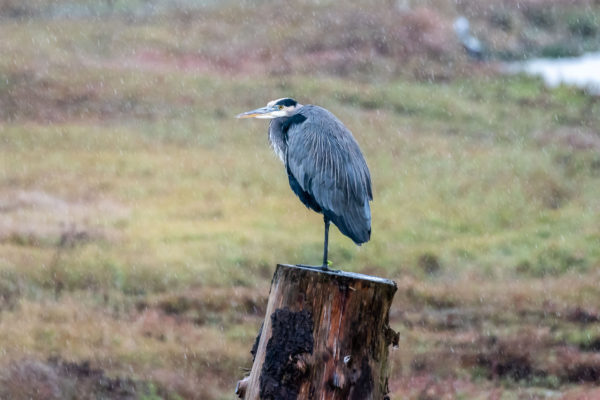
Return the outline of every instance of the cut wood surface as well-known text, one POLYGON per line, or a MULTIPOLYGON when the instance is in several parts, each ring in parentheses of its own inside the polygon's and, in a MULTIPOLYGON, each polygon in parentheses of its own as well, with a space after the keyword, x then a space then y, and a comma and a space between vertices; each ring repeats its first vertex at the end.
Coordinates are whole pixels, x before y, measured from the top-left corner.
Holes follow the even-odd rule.
POLYGON ((353 400, 386 399, 388 391, 388 349, 391 344, 397 344, 398 336, 389 326, 389 309, 397 288, 395 282, 382 278, 347 272, 279 264, 273 277, 265 318, 261 331, 253 352, 255 357, 250 376, 239 382, 236 391, 240 397, 247 400, 266 399, 284 400, 299 399, 349 399, 353 400))

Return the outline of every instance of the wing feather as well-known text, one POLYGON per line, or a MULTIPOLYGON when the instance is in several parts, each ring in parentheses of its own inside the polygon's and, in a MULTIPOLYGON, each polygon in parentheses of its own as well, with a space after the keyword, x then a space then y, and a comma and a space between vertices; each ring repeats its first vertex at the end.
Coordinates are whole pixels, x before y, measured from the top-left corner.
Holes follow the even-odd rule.
MULTIPOLYGON (((320 107, 307 105, 299 111, 306 119, 300 123, 290 125, 287 132, 287 144, 286 165, 292 186, 292 177, 297 183, 299 188, 292 187, 299 197, 308 196, 321 210, 341 231, 359 244, 370 240, 371 218, 369 202, 372 198, 370 174, 366 163, 357 143, 348 129, 330 112, 320 107), (302 195, 298 194, 298 190, 302 190, 302 195)), ((303 200, 306 205, 314 209, 313 207, 303 200)))

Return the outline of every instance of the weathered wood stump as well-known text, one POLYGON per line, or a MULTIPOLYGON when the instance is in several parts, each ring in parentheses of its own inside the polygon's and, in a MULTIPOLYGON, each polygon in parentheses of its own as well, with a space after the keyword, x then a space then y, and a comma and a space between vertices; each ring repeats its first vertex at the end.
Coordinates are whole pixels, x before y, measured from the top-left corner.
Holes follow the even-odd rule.
POLYGON ((236 394, 247 400, 267 399, 280 400, 303 399, 354 400, 382 400, 388 398, 388 349, 390 344, 397 344, 398 336, 388 325, 389 308, 397 288, 395 282, 377 277, 339 271, 323 271, 318 269, 291 265, 278 265, 273 277, 264 323, 252 353, 255 357, 250 375, 238 383, 236 394))

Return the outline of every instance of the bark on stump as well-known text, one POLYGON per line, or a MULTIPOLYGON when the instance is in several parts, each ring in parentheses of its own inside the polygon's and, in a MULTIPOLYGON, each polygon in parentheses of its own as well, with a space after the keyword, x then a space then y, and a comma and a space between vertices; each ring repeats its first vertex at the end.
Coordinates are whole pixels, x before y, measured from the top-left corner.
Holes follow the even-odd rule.
POLYGON ((306 400, 310 399, 345 400, 382 400, 388 398, 388 349, 390 344, 397 344, 398 336, 389 326, 389 309, 397 288, 395 282, 377 277, 339 271, 322 271, 317 269, 288 265, 278 265, 273 277, 264 323, 252 353, 255 357, 250 376, 239 382, 236 391, 240 397, 249 400, 306 400))

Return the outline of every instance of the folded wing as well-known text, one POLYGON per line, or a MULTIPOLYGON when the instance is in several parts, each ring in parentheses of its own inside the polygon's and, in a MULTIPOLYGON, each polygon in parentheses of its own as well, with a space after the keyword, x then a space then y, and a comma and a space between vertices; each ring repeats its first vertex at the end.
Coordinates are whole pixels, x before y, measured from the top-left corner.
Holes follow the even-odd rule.
POLYGON ((306 119, 297 118, 298 123, 292 123, 287 128, 287 141, 286 164, 290 185, 306 206, 322 213, 338 227, 340 231, 358 244, 366 242, 370 239, 371 227, 371 216, 369 203, 372 199, 372 192, 369 170, 357 143, 348 129, 330 112, 320 107, 307 105, 298 112, 306 119))

